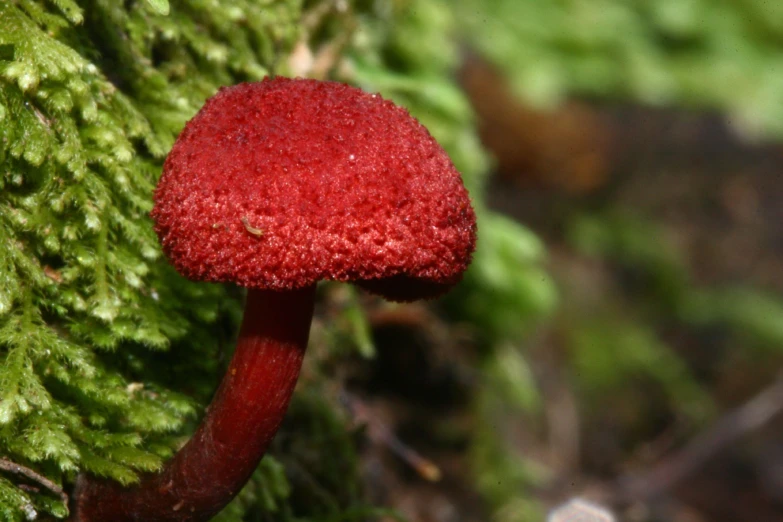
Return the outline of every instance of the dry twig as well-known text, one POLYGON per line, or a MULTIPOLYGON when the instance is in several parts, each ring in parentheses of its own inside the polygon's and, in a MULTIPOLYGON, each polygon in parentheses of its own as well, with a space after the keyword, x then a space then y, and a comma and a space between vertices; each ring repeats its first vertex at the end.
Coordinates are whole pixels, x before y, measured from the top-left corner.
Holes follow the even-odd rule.
POLYGON ((424 457, 402 441, 379 419, 373 414, 369 407, 365 405, 363 401, 343 390, 340 394, 340 400, 352 415, 356 423, 367 425, 367 436, 375 443, 386 447, 410 466, 423 478, 432 482, 437 482, 441 477, 441 470, 436 464, 424 457))
POLYGON ((744 404, 721 417, 715 424, 692 440, 683 448, 654 466, 651 471, 638 476, 624 477, 617 483, 618 498, 620 502, 644 501, 670 489, 699 468, 709 459, 747 434, 759 429, 783 411, 783 374, 770 385, 744 404))
POLYGON ((11 461, 5 458, 0 457, 0 470, 23 476, 33 481, 48 490, 57 495, 68 510, 68 495, 64 492, 62 488, 44 476, 36 472, 31 469, 11 461))

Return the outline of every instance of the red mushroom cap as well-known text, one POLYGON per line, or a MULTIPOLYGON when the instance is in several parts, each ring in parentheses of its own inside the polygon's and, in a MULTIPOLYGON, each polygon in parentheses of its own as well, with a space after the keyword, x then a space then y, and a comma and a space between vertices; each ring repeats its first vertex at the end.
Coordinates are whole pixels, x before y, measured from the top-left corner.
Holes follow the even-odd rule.
POLYGON ((340 83, 280 77, 221 89, 184 128, 167 159, 156 193, 153 214, 164 251, 181 274, 193 279, 220 282, 229 281, 251 288, 280 290, 302 288, 323 280, 351 281, 395 301, 437 296, 458 281, 469 263, 475 244, 475 215, 457 169, 427 130, 404 109, 374 95, 340 83))

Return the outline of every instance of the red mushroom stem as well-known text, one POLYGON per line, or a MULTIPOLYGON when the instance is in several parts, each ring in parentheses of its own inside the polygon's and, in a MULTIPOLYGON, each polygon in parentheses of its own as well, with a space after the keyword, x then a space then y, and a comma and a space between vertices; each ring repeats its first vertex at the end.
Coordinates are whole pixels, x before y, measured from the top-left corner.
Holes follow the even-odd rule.
POLYGON ((187 522, 206 521, 216 514, 240 491, 260 462, 282 421, 297 381, 308 340, 313 312, 315 285, 303 289, 290 291, 249 290, 242 325, 235 352, 225 376, 195 434, 158 474, 146 475, 138 485, 124 487, 114 482, 82 475, 77 485, 74 522, 125 521, 187 522))

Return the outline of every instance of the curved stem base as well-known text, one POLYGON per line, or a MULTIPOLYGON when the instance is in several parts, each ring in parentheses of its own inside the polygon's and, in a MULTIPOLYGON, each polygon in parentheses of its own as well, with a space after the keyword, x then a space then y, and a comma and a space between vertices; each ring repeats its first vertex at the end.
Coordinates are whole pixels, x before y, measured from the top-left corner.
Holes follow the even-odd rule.
POLYGON ((243 322, 235 352, 225 376, 213 399, 201 424, 191 439, 165 466, 161 473, 144 476, 140 484, 126 488, 114 482, 85 475, 80 476, 74 494, 73 522, 153 522, 195 522, 208 520, 222 509, 239 491, 253 473, 282 422, 297 381, 309 335, 314 303, 315 286, 284 293, 249 289, 243 322))

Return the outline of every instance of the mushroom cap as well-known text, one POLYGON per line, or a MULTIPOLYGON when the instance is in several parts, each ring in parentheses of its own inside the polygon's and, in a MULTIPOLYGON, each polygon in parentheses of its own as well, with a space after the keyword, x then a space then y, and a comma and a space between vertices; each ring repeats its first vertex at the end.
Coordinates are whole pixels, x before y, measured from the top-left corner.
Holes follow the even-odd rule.
POLYGON ((152 213, 164 251, 178 271, 191 279, 218 282, 233 282, 246 287, 277 290, 302 288, 323 280, 352 281, 391 300, 405 301, 438 296, 459 280, 470 261, 476 238, 475 215, 457 169, 427 130, 404 109, 380 97, 340 83, 278 77, 221 89, 185 127, 165 162, 152 213))

